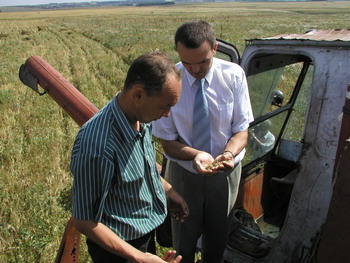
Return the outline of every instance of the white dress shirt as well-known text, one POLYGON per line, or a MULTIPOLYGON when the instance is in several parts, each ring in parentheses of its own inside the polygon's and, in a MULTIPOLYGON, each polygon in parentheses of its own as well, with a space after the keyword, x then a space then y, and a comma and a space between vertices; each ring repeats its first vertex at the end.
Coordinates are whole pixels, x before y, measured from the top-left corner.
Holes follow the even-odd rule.
MULTIPOLYGON (((206 81, 204 87, 205 92, 208 103, 210 115, 211 149, 211 153, 214 159, 219 155, 222 154, 227 143, 234 133, 246 130, 249 126, 249 123, 253 121, 253 117, 245 73, 239 65, 216 58, 213 58, 213 63, 211 68, 205 77, 206 81)), ((182 92, 178 103, 172 107, 168 118, 163 117, 158 120, 153 122, 153 135, 164 140, 177 140, 191 147, 192 124, 193 114, 193 106, 196 92, 196 88, 192 86, 195 80, 193 76, 189 74, 180 61, 176 66, 183 72, 182 85, 182 92)), ((177 160, 166 155, 167 158, 176 162, 189 171, 196 173, 192 165, 192 161, 177 160)), ((236 164, 243 159, 245 152, 245 148, 235 158, 236 164)))

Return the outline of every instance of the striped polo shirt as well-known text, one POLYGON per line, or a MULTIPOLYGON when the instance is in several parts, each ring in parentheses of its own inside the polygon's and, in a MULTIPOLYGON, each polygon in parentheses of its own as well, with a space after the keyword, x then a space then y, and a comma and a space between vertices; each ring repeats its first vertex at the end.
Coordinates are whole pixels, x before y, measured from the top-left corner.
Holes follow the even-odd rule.
POLYGON ((73 189, 73 217, 82 220, 90 220, 103 223, 125 241, 138 238, 150 232, 164 221, 166 214, 166 201, 165 194, 155 162, 155 148, 152 140, 150 124, 141 124, 140 133, 131 125, 121 110, 116 97, 110 102, 82 127, 78 133, 72 150, 71 163, 71 170, 74 176, 73 189))

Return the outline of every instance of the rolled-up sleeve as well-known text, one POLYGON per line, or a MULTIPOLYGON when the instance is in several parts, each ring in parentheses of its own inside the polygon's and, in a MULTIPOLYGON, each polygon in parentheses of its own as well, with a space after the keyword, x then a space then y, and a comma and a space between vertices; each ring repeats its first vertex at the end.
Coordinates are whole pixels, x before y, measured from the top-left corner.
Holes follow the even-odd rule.
POLYGON ((156 137, 165 140, 170 140, 168 141, 177 140, 178 138, 178 134, 177 129, 174 123, 171 113, 170 112, 170 116, 168 118, 162 117, 162 118, 152 122, 152 134, 156 137))
POLYGON ((248 129, 249 123, 254 120, 251 105, 249 93, 248 86, 244 71, 243 70, 240 76, 238 75, 235 81, 236 81, 234 91, 234 105, 235 105, 233 113, 233 120, 231 128, 232 129, 232 133, 236 133, 248 129))
POLYGON ((95 156, 91 154, 81 153, 80 154, 72 155, 71 162, 71 170, 74 177, 73 190, 73 198, 72 207, 73 217, 82 220, 92 220, 98 222, 102 221, 101 220, 103 209, 108 187, 109 187, 114 171, 114 165, 107 159, 102 156, 95 156))

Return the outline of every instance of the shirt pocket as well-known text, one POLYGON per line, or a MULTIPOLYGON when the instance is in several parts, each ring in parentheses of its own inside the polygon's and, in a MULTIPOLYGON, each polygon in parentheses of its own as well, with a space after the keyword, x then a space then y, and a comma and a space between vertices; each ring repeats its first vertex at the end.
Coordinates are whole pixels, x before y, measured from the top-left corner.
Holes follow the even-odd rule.
POLYGON ((234 104, 232 100, 231 102, 227 102, 222 104, 218 104, 219 120, 219 124, 220 130, 227 132, 231 130, 231 125, 233 118, 233 108, 234 104))

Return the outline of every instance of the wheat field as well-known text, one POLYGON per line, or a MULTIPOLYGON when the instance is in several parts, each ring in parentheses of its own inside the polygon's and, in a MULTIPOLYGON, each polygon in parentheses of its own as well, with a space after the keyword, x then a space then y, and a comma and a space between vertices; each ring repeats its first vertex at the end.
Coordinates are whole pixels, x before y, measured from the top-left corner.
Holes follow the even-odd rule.
MULTIPOLYGON (((271 36, 286 33, 302 33, 309 29, 325 29, 348 28, 350 24, 350 1, 333 2, 222 2, 187 4, 154 7, 119 7, 104 9, 88 9, 0 13, 0 163, 0 263, 17 262, 52 262, 55 258, 66 223, 70 216, 70 191, 72 179, 69 169, 70 150, 79 127, 48 95, 40 96, 21 83, 18 77, 19 68, 31 55, 38 55, 42 57, 58 71, 99 108, 108 102, 122 86, 126 72, 132 60, 142 53, 157 49, 166 52, 177 62, 177 56, 174 50, 173 35, 176 29, 182 22, 192 19, 203 19, 212 24, 218 37, 236 45, 242 54, 246 39, 271 36)), ((80 262, 90 262, 83 239, 80 262)))

